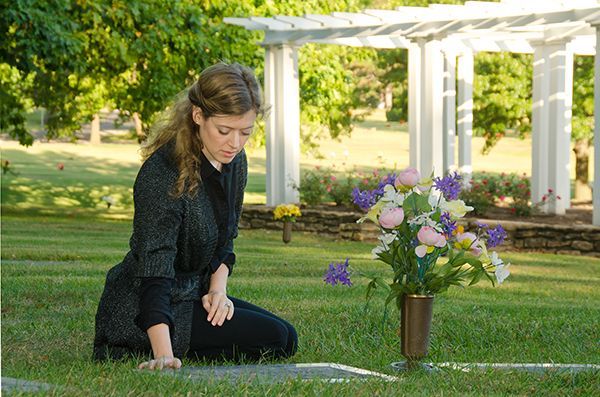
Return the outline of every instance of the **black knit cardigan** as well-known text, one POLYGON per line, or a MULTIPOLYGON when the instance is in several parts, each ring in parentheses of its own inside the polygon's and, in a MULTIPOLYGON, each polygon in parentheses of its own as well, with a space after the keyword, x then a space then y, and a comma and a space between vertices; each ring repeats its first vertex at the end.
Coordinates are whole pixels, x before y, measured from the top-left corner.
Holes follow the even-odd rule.
MULTIPOLYGON (((174 279, 171 295, 171 306, 174 319, 174 329, 171 335, 173 350, 176 357, 183 357, 189 346, 191 331, 193 302, 198 301, 207 290, 212 272, 210 261, 217 249, 218 229, 210 198, 201 182, 194 198, 185 194, 177 199, 169 195, 179 175, 172 156, 173 143, 168 143, 157 150, 144 162, 137 176, 134 186, 134 201, 135 211, 129 251, 123 261, 109 270, 96 315, 93 356, 94 360, 119 359, 129 355, 148 354, 152 349, 147 334, 136 325, 134 320, 139 313, 139 290, 142 277, 164 277, 174 279)), ((236 190, 235 210, 237 219, 226 244, 231 244, 237 234, 247 176, 247 157, 242 150, 231 163, 232 181, 231 188, 236 190)))

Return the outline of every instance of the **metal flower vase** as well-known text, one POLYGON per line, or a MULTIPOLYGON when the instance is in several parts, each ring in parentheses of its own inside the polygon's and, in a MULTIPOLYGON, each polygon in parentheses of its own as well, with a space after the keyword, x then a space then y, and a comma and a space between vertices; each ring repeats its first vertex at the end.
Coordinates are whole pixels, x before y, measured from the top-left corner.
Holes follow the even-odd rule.
POLYGON ((420 360, 427 356, 429 347, 433 305, 434 297, 430 295, 403 295, 401 298, 401 327, 400 331, 401 343, 401 353, 408 361, 392 364, 393 367, 399 370, 430 369, 421 364, 420 360))
POLYGON ((292 223, 293 222, 285 220, 283 224, 283 230, 282 239, 285 244, 287 244, 291 241, 292 237, 292 223))

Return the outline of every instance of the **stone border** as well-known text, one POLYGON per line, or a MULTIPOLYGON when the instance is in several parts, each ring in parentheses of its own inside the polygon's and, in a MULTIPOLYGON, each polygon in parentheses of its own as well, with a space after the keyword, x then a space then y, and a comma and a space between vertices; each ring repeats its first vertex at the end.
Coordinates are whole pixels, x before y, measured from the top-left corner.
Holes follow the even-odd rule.
MULTIPOLYGON (((555 225, 516 221, 500 221, 509 235, 501 250, 534 251, 557 254, 582 255, 600 257, 600 227, 591 225, 555 225)), ((363 215, 359 212, 335 210, 326 208, 320 209, 303 208, 301 216, 294 225, 294 230, 310 232, 342 239, 357 241, 376 241, 378 234, 378 229, 373 223, 369 222, 357 225, 356 221, 363 215)), ((240 229, 261 229, 282 230, 282 222, 273 220, 273 207, 262 205, 245 205, 240 222, 240 229)), ((477 220, 493 226, 500 222, 496 220, 473 218, 466 218, 463 222, 472 227, 477 220)))

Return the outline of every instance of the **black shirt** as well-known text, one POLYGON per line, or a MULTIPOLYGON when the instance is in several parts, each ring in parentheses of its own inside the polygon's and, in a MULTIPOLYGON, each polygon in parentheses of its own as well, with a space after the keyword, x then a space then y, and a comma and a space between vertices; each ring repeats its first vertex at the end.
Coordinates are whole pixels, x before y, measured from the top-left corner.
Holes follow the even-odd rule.
MULTIPOLYGON (((236 225, 235 203, 236 199, 236 191, 231 187, 236 185, 235 176, 231 171, 231 164, 223 164, 220 172, 210 162, 202 152, 200 171, 201 179, 204 184, 212 205, 216 222, 218 226, 218 237, 217 248, 210 262, 213 273, 224 263, 228 268, 230 274, 236 258, 233 252, 233 245, 230 237, 236 225)), ((171 336, 174 332, 174 323, 170 305, 170 293, 174 283, 173 279, 158 277, 143 278, 140 288, 139 299, 140 312, 135 321, 136 325, 144 331, 157 324, 164 323, 170 326, 171 336)))

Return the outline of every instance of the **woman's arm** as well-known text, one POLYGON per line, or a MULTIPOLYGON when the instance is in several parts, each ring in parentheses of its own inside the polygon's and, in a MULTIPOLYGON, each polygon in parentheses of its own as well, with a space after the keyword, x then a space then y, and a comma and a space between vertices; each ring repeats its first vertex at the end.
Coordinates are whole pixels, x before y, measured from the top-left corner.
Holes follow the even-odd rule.
POLYGON ((228 321, 233 317, 234 311, 234 307, 232 301, 227 297, 226 292, 227 282, 229 271, 228 267, 223 263, 219 267, 211 276, 209 288, 209 292, 201 298, 204 309, 208 312, 207 321, 211 322, 213 326, 221 326, 227 318, 228 321))
POLYGON ((176 369, 180 368, 182 364, 180 360, 174 357, 171 344, 169 327, 167 324, 161 323, 148 328, 147 332, 153 351, 154 359, 146 362, 141 363, 138 367, 140 369, 162 370, 164 368, 172 368, 176 369))

